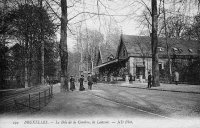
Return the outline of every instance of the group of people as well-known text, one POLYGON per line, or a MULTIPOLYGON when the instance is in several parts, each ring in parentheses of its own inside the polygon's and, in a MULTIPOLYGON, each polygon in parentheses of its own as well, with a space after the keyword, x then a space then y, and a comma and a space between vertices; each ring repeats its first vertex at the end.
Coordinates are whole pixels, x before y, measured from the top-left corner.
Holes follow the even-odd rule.
MULTIPOLYGON (((148 84, 147 88, 151 88, 152 84, 152 79, 153 79, 151 74, 152 73, 148 72, 148 84)), ((178 85, 179 79, 179 74, 176 70, 174 73, 174 80, 176 85, 178 85)))
MULTIPOLYGON (((80 91, 84 91, 85 90, 84 86, 83 82, 84 84, 84 75, 81 75, 81 76, 78 81, 79 81, 80 84, 79 89, 80 91)), ((76 89, 75 86, 75 78, 72 76, 70 76, 70 90, 73 91, 76 89)), ((93 79, 92 78, 91 74, 89 74, 87 79, 88 83, 88 89, 91 90, 92 90, 93 79)))
MULTIPOLYGON (((88 83, 88 89, 91 90, 92 90, 93 79, 91 75, 92 74, 89 74, 87 79, 88 83)), ((84 83, 84 75, 81 75, 81 76, 78 81, 79 81, 80 85, 79 90, 81 91, 85 90, 83 83, 84 83)), ((73 76, 70 76, 70 90, 73 91, 75 90, 75 80, 73 76)), ((153 80, 151 73, 152 72, 148 72, 148 84, 147 88, 151 88, 152 84, 152 78, 153 80)), ((179 79, 179 74, 176 70, 174 73, 174 80, 176 85, 178 85, 179 79)))

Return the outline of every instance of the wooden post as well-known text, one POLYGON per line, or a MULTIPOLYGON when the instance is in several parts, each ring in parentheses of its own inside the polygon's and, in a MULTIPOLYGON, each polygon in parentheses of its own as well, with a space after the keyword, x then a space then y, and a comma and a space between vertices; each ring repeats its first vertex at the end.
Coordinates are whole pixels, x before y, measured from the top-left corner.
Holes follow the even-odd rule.
POLYGON ((18 108, 16 99, 14 99, 15 106, 15 110, 19 109, 18 108))
POLYGON ((39 111, 40 109, 40 91, 39 93, 39 111))
POLYGON ((30 98, 31 98, 29 93, 29 104, 28 105, 30 110, 30 98))
POLYGON ((53 84, 51 87, 51 97, 53 97, 53 84))
POLYGON ((44 92, 44 104, 46 107, 46 89, 44 92))
POLYGON ((49 89, 49 94, 48 92, 49 96, 48 96, 50 100, 50 87, 49 89))

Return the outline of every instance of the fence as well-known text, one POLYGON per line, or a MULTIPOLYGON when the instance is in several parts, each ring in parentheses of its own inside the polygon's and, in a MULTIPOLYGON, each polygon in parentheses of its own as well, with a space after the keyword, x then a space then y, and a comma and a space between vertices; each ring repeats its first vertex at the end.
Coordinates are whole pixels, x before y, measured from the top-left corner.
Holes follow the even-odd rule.
POLYGON ((26 94, 26 95, 15 98, 14 101, 16 109, 17 110, 23 111, 25 109, 32 110, 36 110, 36 111, 41 109, 43 107, 47 105, 50 101, 50 100, 53 96, 53 86, 51 86, 47 89, 45 89, 42 91, 37 92, 33 93, 26 94))

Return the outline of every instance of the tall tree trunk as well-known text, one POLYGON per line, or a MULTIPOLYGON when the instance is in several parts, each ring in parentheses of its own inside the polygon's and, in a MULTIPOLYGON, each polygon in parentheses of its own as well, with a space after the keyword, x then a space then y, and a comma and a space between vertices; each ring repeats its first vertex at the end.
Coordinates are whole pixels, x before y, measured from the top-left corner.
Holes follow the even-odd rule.
POLYGON ((25 65, 24 66, 25 70, 24 74, 25 73, 24 77, 26 78, 24 79, 25 81, 24 80, 25 88, 29 87, 28 86, 28 52, 29 54, 28 49, 28 39, 26 38, 28 38, 26 35, 25 47, 25 51, 24 49, 25 53, 25 65))
MULTIPOLYGON (((81 24, 79 32, 80 38, 81 39, 79 39, 81 47, 81 57, 80 64, 80 68, 79 72, 82 73, 83 71, 83 49, 82 36, 81 29, 82 25, 82 21, 81 24)), ((80 75, 81 75, 81 74, 80 73, 80 75)))
MULTIPOLYGON (((41 19, 40 23, 41 31, 40 30, 41 34, 40 33, 41 37, 40 39, 41 41, 41 68, 42 66, 41 73, 41 82, 43 86, 45 84, 44 73, 44 40, 43 36, 44 38, 43 33, 43 28, 42 27, 43 23, 43 19, 42 12, 40 15, 41 19)), ((41 10, 43 6, 43 3, 42 5, 43 0, 39 0, 39 3, 41 10)))
POLYGON ((67 41, 67 0, 61 0, 61 14, 62 12, 61 21, 61 33, 60 46, 60 50, 61 66, 61 91, 64 91, 64 89, 69 90, 68 87, 67 71, 68 61, 68 56, 67 41))
POLYGON ((165 4, 165 2, 164 4, 165 0, 163 0, 163 6, 164 16, 164 20, 165 34, 165 39, 167 52, 168 62, 169 66, 168 64, 169 75, 168 76, 170 84, 171 82, 172 75, 171 64, 171 60, 169 52, 169 48, 168 37, 167 31, 166 20, 165 4))
MULTIPOLYGON (((5 84, 6 72, 6 70, 3 65, 3 70, 4 71, 0 70, 1 71, 0 76, 0 88, 4 86, 5 84)), ((7 0, 4 0, 3 3, 3 8, 2 12, 3 10, 2 14, 3 13, 1 18, 2 18, 1 26, 4 26, 5 24, 5 19, 4 18, 6 13, 7 7, 7 0)), ((1 50, 2 50, 5 51, 3 50, 6 47, 5 43, 6 45, 6 39, 5 34, 4 32, 1 36, 0 34, 0 42, 3 44, 1 44, 0 45, 0 49, 1 50), (1 49, 1 45, 2 45, 2 47, 3 49, 2 49, 1 49)), ((4 58, 0 58, 3 59, 3 63, 6 63, 6 59, 5 58, 6 54, 4 51, 3 54, 3 56, 1 55, 0 56, 4 58)), ((0 50, 0 54, 1 53, 3 52, 1 52, 0 50)))
POLYGON ((152 37, 151 41, 152 45, 151 43, 152 47, 152 69, 153 77, 152 86, 157 87, 155 86, 160 86, 159 75, 159 71, 158 58, 159 60, 158 55, 157 49, 158 41, 157 33, 158 27, 158 22, 157 7, 157 0, 152 0, 152 37))
MULTIPOLYGON (((1 26, 2 25, 3 27, 5 23, 5 19, 4 19, 7 9, 7 0, 4 0, 3 3, 3 8, 2 12, 3 10, 2 14, 3 13, 1 18, 2 18, 1 26)), ((3 35, 2 40, 4 42, 5 42, 5 35, 3 35)), ((4 44, 4 45, 5 45, 6 44, 4 44)))
POLYGON ((91 70, 92 76, 94 74, 93 71, 93 67, 94 63, 92 59, 91 61, 91 70))

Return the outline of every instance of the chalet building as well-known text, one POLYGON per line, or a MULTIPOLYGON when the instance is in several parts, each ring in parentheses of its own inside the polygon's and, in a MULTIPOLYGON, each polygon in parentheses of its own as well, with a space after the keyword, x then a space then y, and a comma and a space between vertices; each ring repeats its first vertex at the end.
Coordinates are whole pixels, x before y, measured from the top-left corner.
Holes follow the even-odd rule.
MULTIPOLYGON (((152 71, 152 61, 151 42, 151 38, 146 36, 121 35, 121 37, 117 49, 110 49, 100 48, 97 57, 96 65, 94 67, 96 74, 98 74, 100 80, 112 81, 117 78, 123 78, 123 80, 138 80, 143 81, 147 80, 147 73, 152 71)), ((159 38, 158 53, 159 51, 159 67, 161 78, 165 78, 162 72, 166 71, 168 63, 168 55, 170 56, 170 60, 172 65, 171 67, 172 73, 176 70, 181 72, 180 75, 180 79, 185 80, 184 75, 188 71, 181 71, 191 63, 199 58, 200 52, 200 44, 196 41, 177 39, 167 39, 167 44, 165 38, 159 38), (166 49, 168 45, 168 50, 166 49)))

